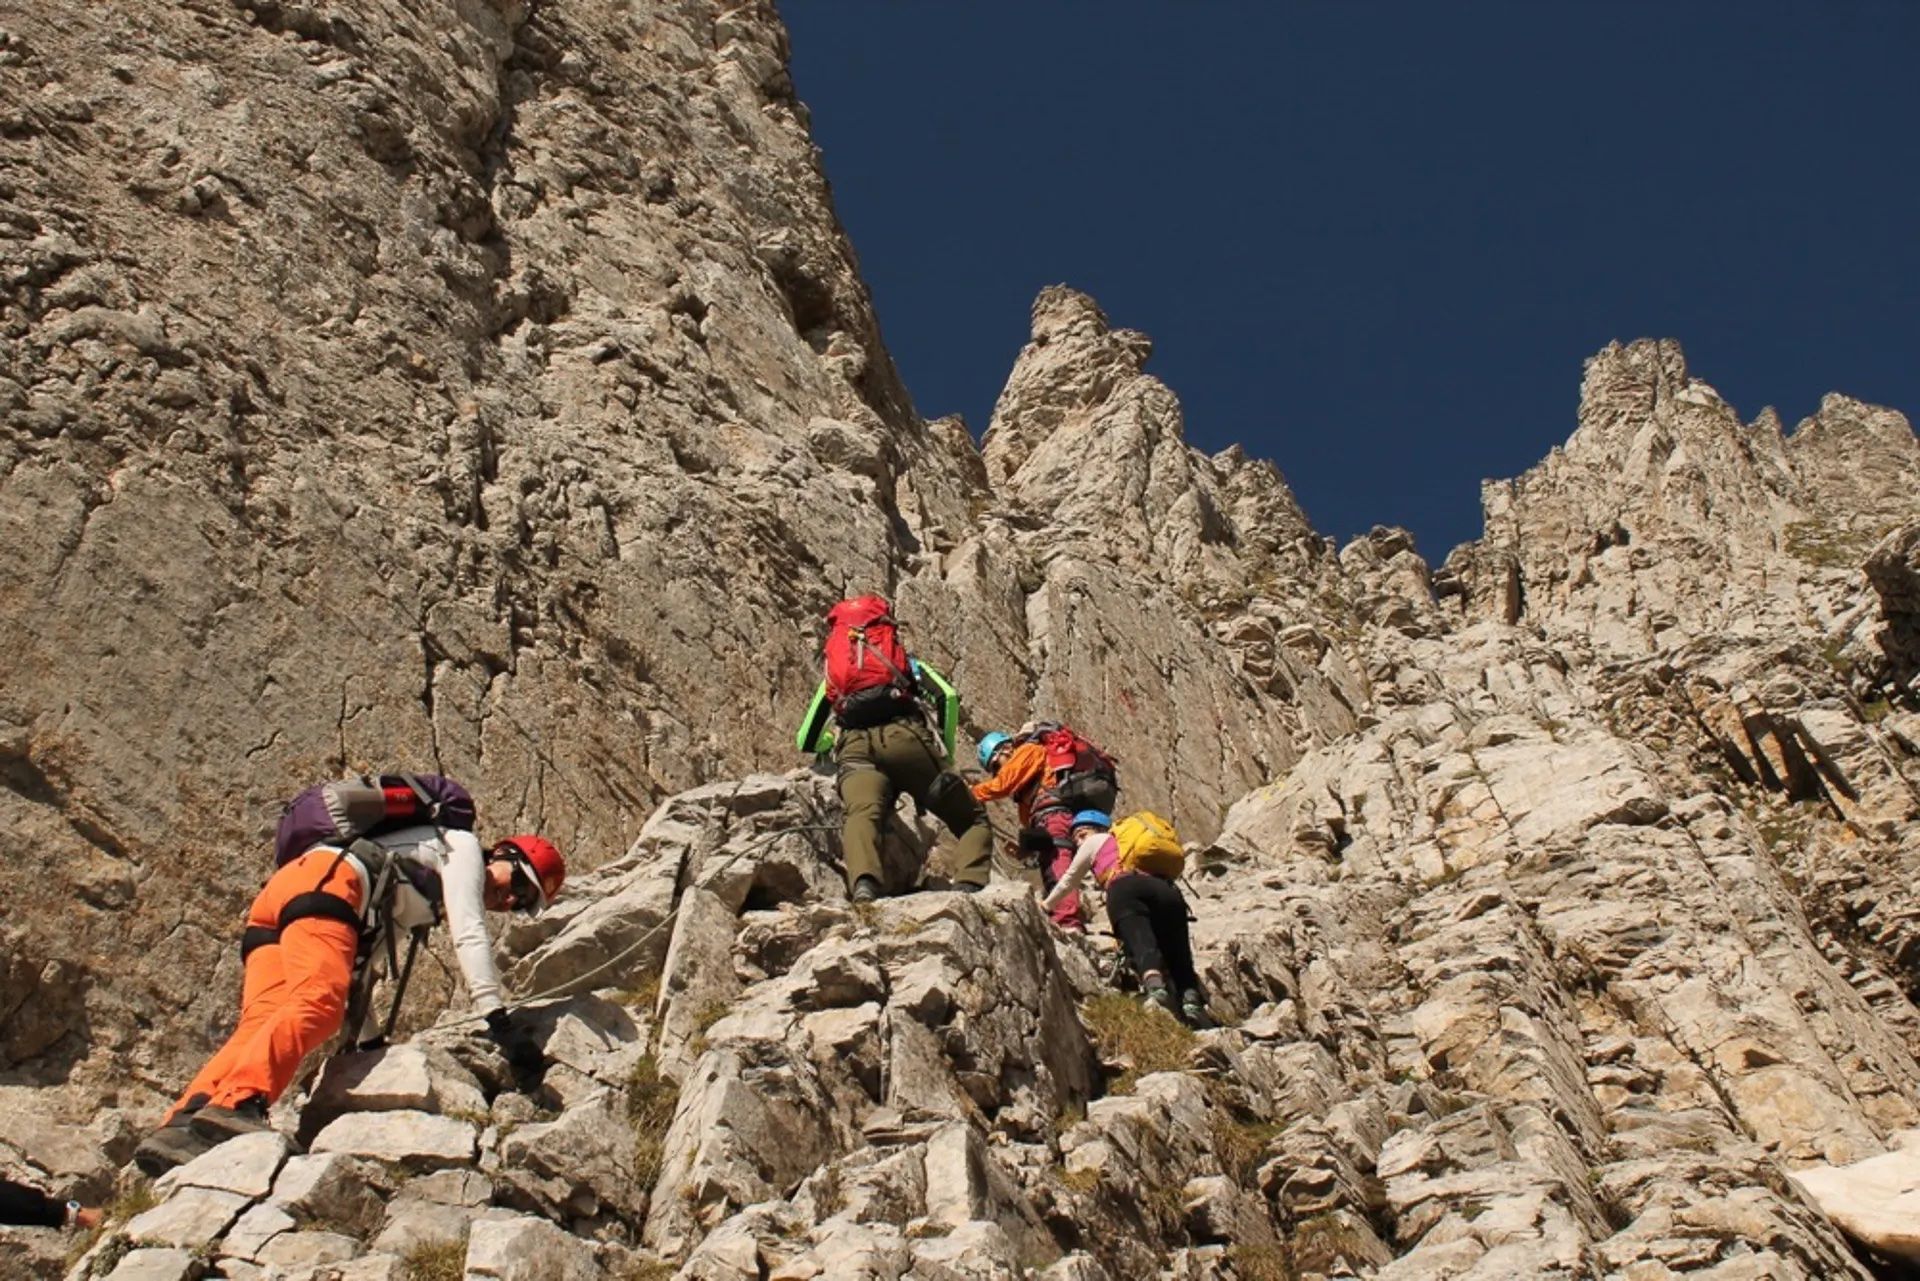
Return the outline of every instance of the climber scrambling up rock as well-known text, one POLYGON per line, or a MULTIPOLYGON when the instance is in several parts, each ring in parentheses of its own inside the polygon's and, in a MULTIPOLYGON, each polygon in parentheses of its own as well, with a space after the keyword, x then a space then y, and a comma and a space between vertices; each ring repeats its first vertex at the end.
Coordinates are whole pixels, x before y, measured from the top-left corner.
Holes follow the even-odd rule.
POLYGON ((885 598, 869 595, 841 601, 828 612, 824 651, 825 676, 798 734, 800 750, 832 755, 839 767, 839 789, 845 812, 842 844, 849 894, 855 902, 870 902, 884 892, 879 846, 881 828, 900 791, 911 795, 919 807, 938 816, 958 840, 952 876, 957 889, 978 890, 988 882, 991 832, 983 809, 949 764, 959 705, 953 688, 931 667, 909 656, 899 640, 898 625, 885 598))
POLYGON ((349 1039, 357 1036, 383 945, 390 968, 396 961, 393 939, 405 929, 417 940, 444 917, 475 1010, 518 1071, 537 1069, 542 1052, 512 1020, 501 999, 484 910, 536 912, 558 895, 566 874, 561 854, 550 842, 534 834, 509 837, 484 850, 473 832, 475 808, 465 787, 435 775, 384 775, 341 780, 312 787, 287 806, 276 837, 276 871, 252 902, 240 941, 244 975, 239 1023, 229 1039, 200 1070, 158 1128, 134 1152, 137 1165, 150 1176, 190 1159, 229 1137, 267 1127, 266 1110, 291 1084, 302 1060, 346 1026, 349 1039))
POLYGON ((1105 891, 1108 919, 1141 983, 1147 1001, 1195 1026, 1208 1026, 1207 1001, 1193 965, 1186 900, 1175 882, 1184 868, 1184 850, 1170 822, 1144 810, 1113 824, 1108 813, 1090 810, 1072 815, 1072 835, 1078 843, 1074 857, 1044 902, 1049 910, 1090 872, 1105 891))
MULTIPOLYGON (((1117 799, 1117 772, 1113 758, 1086 738, 1058 721, 1031 722, 1014 735, 998 732, 987 733, 979 744, 980 765, 991 777, 973 787, 974 797, 984 803, 1011 797, 1015 802, 1022 829, 1021 854, 1039 866, 1045 886, 1050 892, 1075 854, 1069 821, 1076 809, 1111 811, 1117 799)), ((1064 929, 1084 932, 1085 916, 1077 890, 1049 898, 1051 918, 1064 929)))

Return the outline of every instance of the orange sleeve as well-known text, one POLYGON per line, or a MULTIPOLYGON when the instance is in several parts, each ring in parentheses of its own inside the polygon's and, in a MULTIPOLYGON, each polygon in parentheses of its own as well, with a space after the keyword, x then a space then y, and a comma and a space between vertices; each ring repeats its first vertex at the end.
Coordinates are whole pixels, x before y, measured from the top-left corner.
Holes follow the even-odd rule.
POLYGON ((1047 750, 1039 743, 1028 743, 1017 747, 994 776, 974 786, 973 793, 976 799, 982 802, 988 802, 1013 796, 1039 780, 1044 774, 1047 750))

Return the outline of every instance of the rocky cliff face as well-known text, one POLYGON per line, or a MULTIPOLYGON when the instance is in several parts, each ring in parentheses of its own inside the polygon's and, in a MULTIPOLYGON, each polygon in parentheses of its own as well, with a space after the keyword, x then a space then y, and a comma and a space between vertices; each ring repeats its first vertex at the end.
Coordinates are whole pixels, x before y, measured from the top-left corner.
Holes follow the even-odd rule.
MULTIPOLYGON (((1530 474, 1486 487, 1487 534, 1432 572, 1399 530, 1336 548, 1315 533, 1271 464, 1187 447, 1175 394, 1146 371, 1151 345, 1069 289, 1047 289, 980 447, 958 422, 921 422, 891 366, 787 76, 778 19, 755 3, 189 3, 0 15, 0 523, 0 840, 11 875, 0 917, 0 1157, 45 1181, 104 1197, 138 1128, 232 1017, 238 909, 258 883, 278 802, 316 775, 401 763, 470 782, 488 833, 535 826, 561 839, 581 873, 557 909, 502 939, 554 1066, 521 1081, 454 1016, 383 1056, 341 1059, 280 1117, 286 1136, 219 1148, 106 1234, 80 1270, 95 1277, 634 1276, 1824 1277, 1867 1274, 1837 1222, 1875 1241, 1816 1166, 1893 1160, 1920 1107, 1916 789, 1920 784, 1920 448, 1902 416, 1836 396, 1789 435, 1770 415, 1745 425, 1666 341, 1609 348, 1590 362, 1575 434, 1530 474), (970 733, 1061 714, 1118 752, 1129 804, 1167 811, 1195 842, 1195 937, 1221 1029, 1190 1036, 1111 991, 1111 941, 1057 935, 1017 881, 973 899, 932 892, 857 911, 843 902, 830 782, 788 767, 788 728, 812 690, 816 619, 843 592, 891 592, 918 650, 957 678, 970 733)), ((934 835, 905 807, 891 857, 908 883, 934 835)))
POLYGON ((1257 614, 1216 637, 1208 618, 1290 565, 1332 567, 1268 467, 1188 457, 1170 392, 1139 371, 1145 340, 1111 334, 1090 301, 1050 292, 994 430, 996 440, 1052 440, 1020 474, 995 484, 959 425, 918 421, 886 356, 784 69, 784 34, 769 9, 715 4, 243 4, 209 0, 156 10, 21 11, 4 28, 4 324, 0 642, 13 657, 0 690, 0 828, 33 875, 8 914, 8 1010, 32 988, 37 1015, 0 1035, 0 1061, 59 1075, 106 1049, 125 1070, 164 1075, 223 1017, 200 978, 213 955, 232 979, 226 927, 258 876, 260 843, 285 795, 313 777, 400 761, 470 781, 493 828, 548 830, 587 864, 624 848, 659 798, 702 780, 781 760, 812 681, 817 618, 845 590, 895 592, 923 648, 962 681, 978 732, 1045 710, 1085 720, 1125 758, 1140 793, 1210 834, 1228 804, 1363 701, 1356 675, 1287 618, 1257 614), (1047 460, 1092 434, 1112 471, 1054 485, 1047 460), (1105 512, 1107 482, 1131 487, 1105 512))

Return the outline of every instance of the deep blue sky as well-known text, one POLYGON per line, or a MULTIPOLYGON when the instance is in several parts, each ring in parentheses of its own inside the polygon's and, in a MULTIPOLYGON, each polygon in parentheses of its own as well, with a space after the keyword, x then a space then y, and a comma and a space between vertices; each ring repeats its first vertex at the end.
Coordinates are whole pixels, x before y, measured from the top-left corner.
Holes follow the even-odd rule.
POLYGON ((1114 322, 1154 336, 1153 370, 1182 397, 1190 442, 1212 451, 1237 441, 1278 463, 1318 529, 1344 540, 1378 522, 1409 526, 1431 562, 1479 532, 1478 481, 1521 473, 1574 429, 1582 360, 1613 338, 1679 337, 1694 369, 1749 418, 1771 403, 1793 424, 1829 389, 1920 412, 1920 2, 1719 3, 1174 0, 880 2, 786 0, 796 79, 892 350, 923 415, 963 412, 977 436, 1027 332, 1029 302, 1040 286, 1061 280, 1096 295, 1114 322))

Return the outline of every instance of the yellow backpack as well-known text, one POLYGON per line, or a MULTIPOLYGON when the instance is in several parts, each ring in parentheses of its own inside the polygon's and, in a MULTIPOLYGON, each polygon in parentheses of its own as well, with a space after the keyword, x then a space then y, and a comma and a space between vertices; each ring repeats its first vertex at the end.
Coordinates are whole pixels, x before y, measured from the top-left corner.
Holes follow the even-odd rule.
POLYGON ((1185 855, 1183 847, 1171 822, 1153 812, 1142 810, 1127 816, 1114 825, 1112 832, 1118 846, 1119 866, 1122 871, 1139 871, 1173 879, 1180 877, 1184 871, 1185 855))

